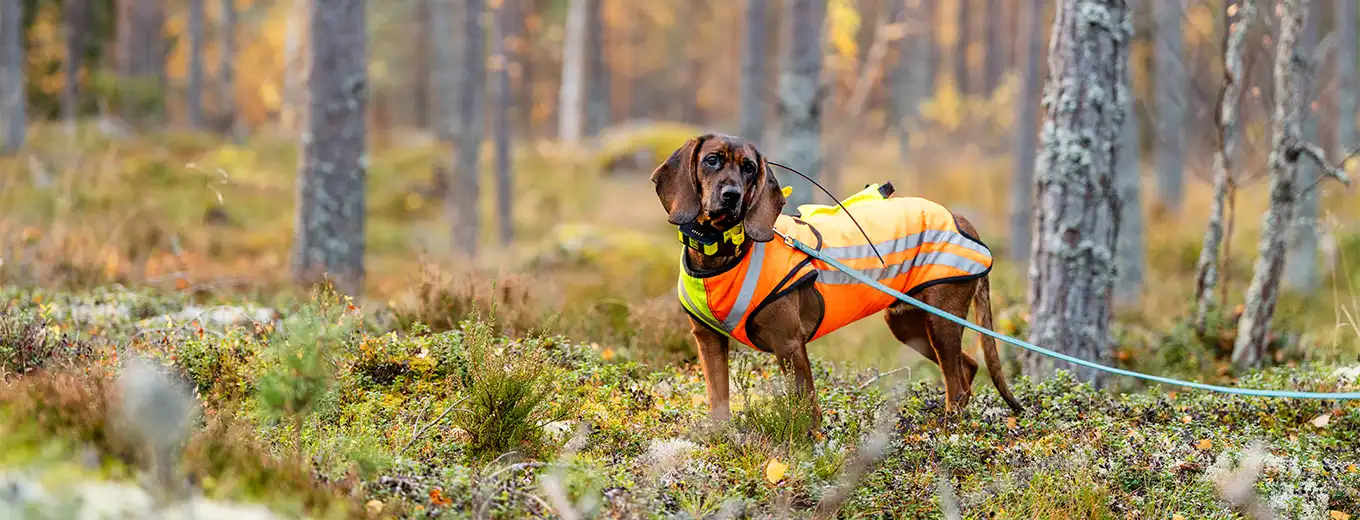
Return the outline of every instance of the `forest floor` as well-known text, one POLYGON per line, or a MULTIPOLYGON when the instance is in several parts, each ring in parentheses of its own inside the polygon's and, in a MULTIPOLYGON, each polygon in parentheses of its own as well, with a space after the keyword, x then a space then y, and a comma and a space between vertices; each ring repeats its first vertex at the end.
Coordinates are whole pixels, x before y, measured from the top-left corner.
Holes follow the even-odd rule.
MULTIPOLYGON (((962 517, 1237 518, 1233 500, 1246 496, 1288 518, 1347 518, 1360 512, 1360 404, 1233 397, 1116 380, 1100 391, 1062 376, 1040 382, 1008 378, 1028 412, 1012 416, 983 375, 962 417, 944 415, 937 368, 895 342, 874 319, 809 345, 825 424, 813 438, 793 434, 805 420, 769 355, 734 350, 734 422, 709 424, 700 372, 673 292, 677 249, 643 173, 618 178, 601 174, 588 158, 536 143, 517 152, 516 239, 506 248, 487 235, 480 265, 455 268, 430 183, 432 161, 447 155, 435 143, 415 142, 374 151, 369 186, 369 274, 363 299, 343 303, 291 287, 286 276, 295 157, 291 141, 263 136, 238 145, 183 132, 114 140, 87 130, 72 140, 38 125, 29 151, 0 161, 0 205, 0 482, 0 509, 30 506, 57 518, 69 507, 141 507, 165 493, 196 497, 196 518, 267 516, 255 503, 282 517, 566 516, 649 517, 808 515, 851 480, 839 513, 846 517, 962 517), (188 427, 175 438, 175 418, 138 410, 157 378, 120 378, 119 369, 154 360, 192 387, 188 427), (860 457, 878 447, 879 463, 863 465, 860 457), (150 439, 162 439, 166 452, 145 450, 150 439)), ((1356 324, 1360 207, 1324 191, 1328 252, 1322 292, 1281 300, 1270 369, 1234 374, 1226 361, 1232 322, 1215 323, 1209 337, 1196 337, 1182 327, 1204 209, 1192 206, 1176 218, 1148 209, 1148 281, 1142 302, 1117 313, 1117 359, 1121 367, 1221 384, 1316 391, 1360 391, 1360 329, 1356 324)), ((1008 249, 1005 225, 1004 161, 967 150, 901 175, 892 154, 871 149, 847 169, 843 187, 891 179, 900 191, 930 197, 969 214, 1001 256, 1008 249)), ((1229 298, 1239 298, 1249 272, 1264 185, 1240 191, 1229 298)), ((1023 273, 1003 261, 995 271, 994 296, 1002 332, 1024 335, 1023 273)), ((1002 346, 1006 373, 1019 374, 1015 350, 1002 346)), ((1192 182, 1189 198, 1202 198, 1204 188, 1192 182)))

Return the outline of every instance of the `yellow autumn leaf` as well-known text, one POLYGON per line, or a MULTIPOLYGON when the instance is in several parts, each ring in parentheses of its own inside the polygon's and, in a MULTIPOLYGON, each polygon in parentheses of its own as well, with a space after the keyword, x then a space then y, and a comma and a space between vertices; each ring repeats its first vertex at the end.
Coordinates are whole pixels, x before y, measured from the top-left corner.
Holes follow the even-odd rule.
POLYGON ((1173 514, 1172 519, 1173 520, 1186 520, 1184 516, 1177 513, 1178 514, 1173 514))
POLYGON ((691 396, 691 406, 702 406, 705 401, 705 397, 701 395, 695 394, 691 396))
POLYGON ((1339 511, 1333 510, 1329 512, 1330 517, 1335 520, 1350 520, 1350 515, 1346 513, 1339 511))
POLYGON ((1190 424, 1193 420, 1191 416, 1187 415, 1183 417, 1182 416, 1181 422, 1185 423, 1186 424, 1190 424))
POLYGON ((781 480, 782 480, 789 466, 786 464, 782 463, 776 458, 771 458, 767 463, 765 470, 765 478, 772 484, 776 484, 781 480))
POLYGON ((1196 448, 1202 451, 1206 451, 1212 448, 1212 444, 1211 440, 1207 439, 1202 439, 1197 442, 1196 448))
POLYGON ((1318 416, 1309 422, 1314 426, 1320 428, 1326 427, 1330 421, 1330 414, 1325 413, 1318 416))

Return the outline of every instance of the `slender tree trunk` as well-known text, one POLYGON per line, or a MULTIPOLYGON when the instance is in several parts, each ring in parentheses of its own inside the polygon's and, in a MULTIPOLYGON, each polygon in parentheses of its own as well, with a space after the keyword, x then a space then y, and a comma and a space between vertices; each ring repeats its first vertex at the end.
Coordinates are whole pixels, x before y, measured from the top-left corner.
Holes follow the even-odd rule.
POLYGON ((0 0, 0 122, 0 132, 4 133, 0 140, 0 155, 9 155, 15 153, 25 142, 27 118, 26 111, 24 28, 22 18, 22 4, 20 0, 0 0))
MULTIPOLYGON (((1042 137, 1043 148, 1036 184, 1037 201, 1029 276, 1029 305, 1032 314, 1030 342, 1097 363, 1109 361, 1112 342, 1109 331, 1117 238, 1122 226, 1116 174, 1122 167, 1118 144, 1125 125, 1130 44, 1131 12, 1126 0, 1062 0, 1053 27, 1050 62, 1053 68, 1045 96, 1046 121, 1042 137)), ((1101 374, 1026 352, 1026 371, 1040 378, 1056 367, 1073 371, 1079 379, 1101 385, 1101 374)))
MULTIPOLYGON (((823 157, 821 142, 823 96, 821 83, 823 26, 826 15, 826 4, 824 0, 785 0, 785 50, 780 70, 778 107, 781 127, 775 157, 783 158, 783 162, 814 179, 819 178, 823 157)), ((814 201, 813 185, 795 176, 787 176, 784 182, 794 189, 785 207, 786 212, 795 212, 798 205, 814 201)), ((834 192, 836 186, 827 186, 834 192)))
POLYGON ((414 111, 414 124, 420 129, 429 129, 431 124, 430 106, 431 102, 431 47, 428 43, 432 40, 431 27, 431 4, 439 0, 416 0, 415 19, 411 21, 416 28, 416 48, 412 50, 415 65, 412 80, 412 90, 411 94, 414 111))
POLYGON ((988 0, 986 12, 983 18, 985 23, 985 50, 982 93, 990 97, 999 84, 1002 72, 1004 68, 1003 64, 1004 52, 1002 48, 1005 19, 1002 18, 1003 3, 1016 1, 1014 0, 988 0))
POLYGON ((302 90, 303 78, 307 77, 306 62, 302 59, 303 23, 308 17, 309 8, 307 0, 294 0, 285 29, 284 44, 283 98, 280 116, 282 125, 289 133, 298 129, 299 123, 306 115, 301 113, 303 109, 303 94, 302 90))
POLYGON ((65 77, 62 90, 61 109, 62 118, 69 130, 73 129, 80 110, 80 72, 83 66, 87 47, 86 36, 89 24, 88 0, 66 0, 64 4, 64 34, 67 58, 63 64, 65 77))
POLYGON ((589 137, 597 136, 611 122, 610 100, 610 79, 611 75, 607 59, 606 46, 604 39, 603 0, 586 0, 587 9, 586 47, 586 65, 587 69, 585 82, 588 86, 585 131, 585 135, 589 137))
POLYGON ((767 0, 746 0, 746 13, 740 99, 740 135, 751 142, 759 143, 763 140, 766 109, 764 91, 766 87, 766 73, 765 68, 766 54, 765 45, 766 35, 765 26, 767 7, 767 0))
POLYGON ((1156 22, 1156 51, 1154 55, 1156 74, 1157 131, 1158 197, 1161 204, 1171 215, 1180 213, 1184 197, 1184 156, 1183 147, 1189 84, 1185 68, 1186 57, 1182 47, 1183 34, 1182 24, 1185 8, 1185 0, 1165 0, 1153 11, 1156 22))
POLYGON ((454 253, 465 258, 475 258, 480 248, 481 233, 480 210, 480 151, 485 135, 485 124, 483 108, 486 78, 485 32, 483 22, 485 10, 485 0, 466 0, 463 4, 462 22, 461 63, 465 68, 458 73, 461 83, 458 93, 459 127, 456 137, 455 182, 446 198, 446 214, 452 222, 454 253))
POLYGON ((563 49, 562 70, 558 109, 558 136, 563 145, 570 146, 577 144, 581 139, 584 127, 584 122, 586 50, 586 32, 588 25, 588 0, 569 0, 566 23, 566 35, 563 49))
POLYGON ((935 0, 893 0, 894 8, 890 18, 904 23, 906 34, 897 43, 897 62, 893 67, 890 79, 896 127, 898 132, 899 159, 905 162, 909 155, 909 140, 911 128, 918 122, 920 103, 930 95, 932 75, 929 70, 931 48, 933 44, 933 24, 929 18, 927 3, 935 0))
POLYGON ((1022 72, 1024 84, 1021 95, 1017 102, 1017 118, 1014 133, 1013 166, 1010 215, 1011 261, 1024 264, 1029 261, 1033 219, 1034 191, 1034 175, 1039 131, 1038 116, 1044 80, 1043 53, 1044 32, 1042 28, 1044 0, 1026 0, 1020 11, 1023 54, 1024 63, 1022 72))
POLYGON ((299 283, 315 283, 326 273, 337 289, 352 296, 360 295, 364 279, 366 124, 368 89, 365 2, 361 0, 327 0, 316 5, 310 14, 310 70, 307 81, 310 107, 306 112, 306 130, 302 137, 292 273, 299 283))
POLYGON ((518 12, 515 0, 502 0, 497 10, 496 34, 492 38, 495 63, 492 67, 496 101, 494 123, 494 146, 496 158, 497 202, 497 211, 500 243, 503 248, 508 248, 514 241, 513 210, 513 184, 512 169, 510 115, 513 105, 507 47, 507 40, 518 23, 516 16, 518 12))
POLYGON ((1238 155, 1239 138, 1238 113, 1245 83, 1242 52, 1246 35, 1256 19, 1257 0, 1236 0, 1227 6, 1237 5, 1236 16, 1227 15, 1231 8, 1224 13, 1229 29, 1224 51, 1225 76, 1218 114, 1219 121, 1220 147, 1214 158, 1213 198, 1210 207, 1210 215, 1196 267, 1195 306, 1192 326, 1201 334, 1205 333, 1210 313, 1215 312, 1214 291, 1219 278, 1220 248, 1225 246, 1225 205, 1232 182, 1232 171, 1238 155))
POLYGON ((187 76, 186 97, 187 120, 190 128, 197 130, 204 127, 203 99, 204 69, 203 59, 204 37, 204 0, 189 0, 187 33, 189 42, 189 59, 187 76))
POLYGON ((235 79, 236 61, 238 12, 234 0, 221 0, 223 16, 221 23, 222 39, 222 51, 219 65, 218 84, 220 91, 220 116, 225 131, 236 137, 240 137, 237 114, 236 97, 236 83, 235 79))
POLYGON ((955 43, 953 58, 954 78, 956 89, 962 94, 969 94, 973 92, 967 56, 967 51, 972 38, 969 0, 955 0, 956 8, 956 33, 958 37, 955 43))
MULTIPOLYGON (((1294 293, 1313 294, 1322 282, 1318 267, 1318 250, 1319 184, 1321 172, 1315 161, 1305 160, 1298 163, 1299 193, 1293 219, 1286 234, 1286 249, 1282 280, 1285 289, 1294 293)), ((1317 142, 1319 113, 1310 108, 1318 99, 1318 89, 1313 88, 1320 63, 1315 63, 1309 58, 1310 65, 1305 69, 1307 76, 1297 79, 1304 94, 1304 112, 1300 121, 1301 139, 1307 142, 1317 142)), ((1323 2, 1311 0, 1305 3, 1305 8, 1310 10, 1303 34, 1300 53, 1307 58, 1312 56, 1311 49, 1318 45, 1323 2)))
POLYGON ((455 140, 458 133, 459 108, 458 103, 461 98, 459 77, 462 72, 461 67, 460 39, 457 31, 463 26, 461 22, 464 9, 460 4, 447 0, 434 0, 431 6, 430 31, 430 40, 424 43, 430 46, 431 50, 435 113, 433 124, 436 134, 440 139, 451 142, 455 140))
POLYGON ((1336 86, 1334 92, 1336 99, 1337 119, 1335 137, 1334 153, 1339 155, 1346 153, 1353 147, 1360 145, 1360 134, 1357 130, 1357 117, 1360 117, 1360 106, 1357 102, 1357 96, 1360 96, 1360 78, 1357 74, 1357 54, 1360 50, 1360 43, 1357 39, 1357 26, 1360 22, 1360 17, 1357 17, 1357 2, 1353 0, 1335 0, 1334 7, 1337 34, 1336 67, 1336 86))
POLYGON ((1258 366, 1265 354, 1269 329, 1276 305, 1285 254, 1285 236, 1299 197, 1298 155, 1289 150, 1301 137, 1301 123, 1304 116, 1305 90, 1301 81, 1305 72, 1300 44, 1307 17, 1305 0, 1283 0, 1279 20, 1281 28, 1275 60, 1275 111, 1272 126, 1272 150, 1270 156, 1270 203, 1262 222, 1261 236, 1251 282, 1247 291, 1232 356, 1233 364, 1240 369, 1258 366))
POLYGON ((1115 281, 1114 294, 1116 302, 1122 305, 1134 306, 1141 300, 1144 284, 1145 262, 1145 244, 1141 184, 1139 124, 1135 109, 1131 74, 1126 74, 1126 101, 1124 121, 1117 158, 1116 186, 1120 217, 1117 239, 1117 277, 1115 281))

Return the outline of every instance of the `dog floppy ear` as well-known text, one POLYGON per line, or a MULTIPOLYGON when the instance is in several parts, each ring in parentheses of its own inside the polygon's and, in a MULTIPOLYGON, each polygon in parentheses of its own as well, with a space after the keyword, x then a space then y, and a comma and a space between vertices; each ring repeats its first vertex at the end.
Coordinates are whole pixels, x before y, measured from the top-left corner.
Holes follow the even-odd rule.
POLYGON ((774 235, 773 227, 785 204, 786 200, 776 178, 770 170, 767 161, 762 157, 758 155, 758 162, 760 176, 751 207, 747 212, 744 222, 745 235, 757 242, 767 242, 773 239, 774 235))
POLYGON ((712 137, 710 133, 688 140, 665 161, 655 169, 650 178, 655 186, 656 192, 668 216, 668 223, 675 225, 691 224, 698 216, 701 209, 696 168, 698 152, 704 141, 712 137))

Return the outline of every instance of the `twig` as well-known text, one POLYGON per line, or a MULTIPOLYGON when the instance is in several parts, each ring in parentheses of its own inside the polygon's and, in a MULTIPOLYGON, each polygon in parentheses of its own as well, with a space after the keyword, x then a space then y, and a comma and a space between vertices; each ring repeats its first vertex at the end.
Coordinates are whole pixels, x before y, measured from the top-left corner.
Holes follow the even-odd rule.
POLYGON ((863 390, 875 382, 882 378, 890 376, 903 371, 907 371, 909 380, 911 375, 911 366, 904 366, 885 373, 878 373, 875 369, 875 375, 857 387, 857 390, 863 390))
POLYGON ((878 419, 873 432, 868 437, 857 449, 835 488, 826 494, 814 509, 813 518, 832 518, 858 482, 885 453, 889 445, 890 434, 895 426, 899 414, 897 399, 893 398, 884 403, 882 415, 878 419))
POLYGON ((1339 162, 1334 164, 1327 159, 1325 151, 1316 144, 1298 139, 1288 150, 1289 159, 1294 160, 1301 154, 1310 156, 1322 170, 1322 174, 1300 192, 1304 193, 1313 190, 1324 179, 1330 177, 1335 179, 1347 188, 1351 188, 1351 181, 1344 168, 1345 163, 1360 154, 1360 148, 1354 148, 1341 158, 1339 162))
MULTIPOLYGON (((419 439, 428 428, 440 422, 451 412, 455 410, 463 410, 457 406, 467 400, 468 396, 465 396, 452 404, 442 413, 432 421, 416 431, 406 445, 398 453, 404 453, 415 441, 419 439)), ((515 452, 509 452, 501 457, 509 454, 515 452)))

